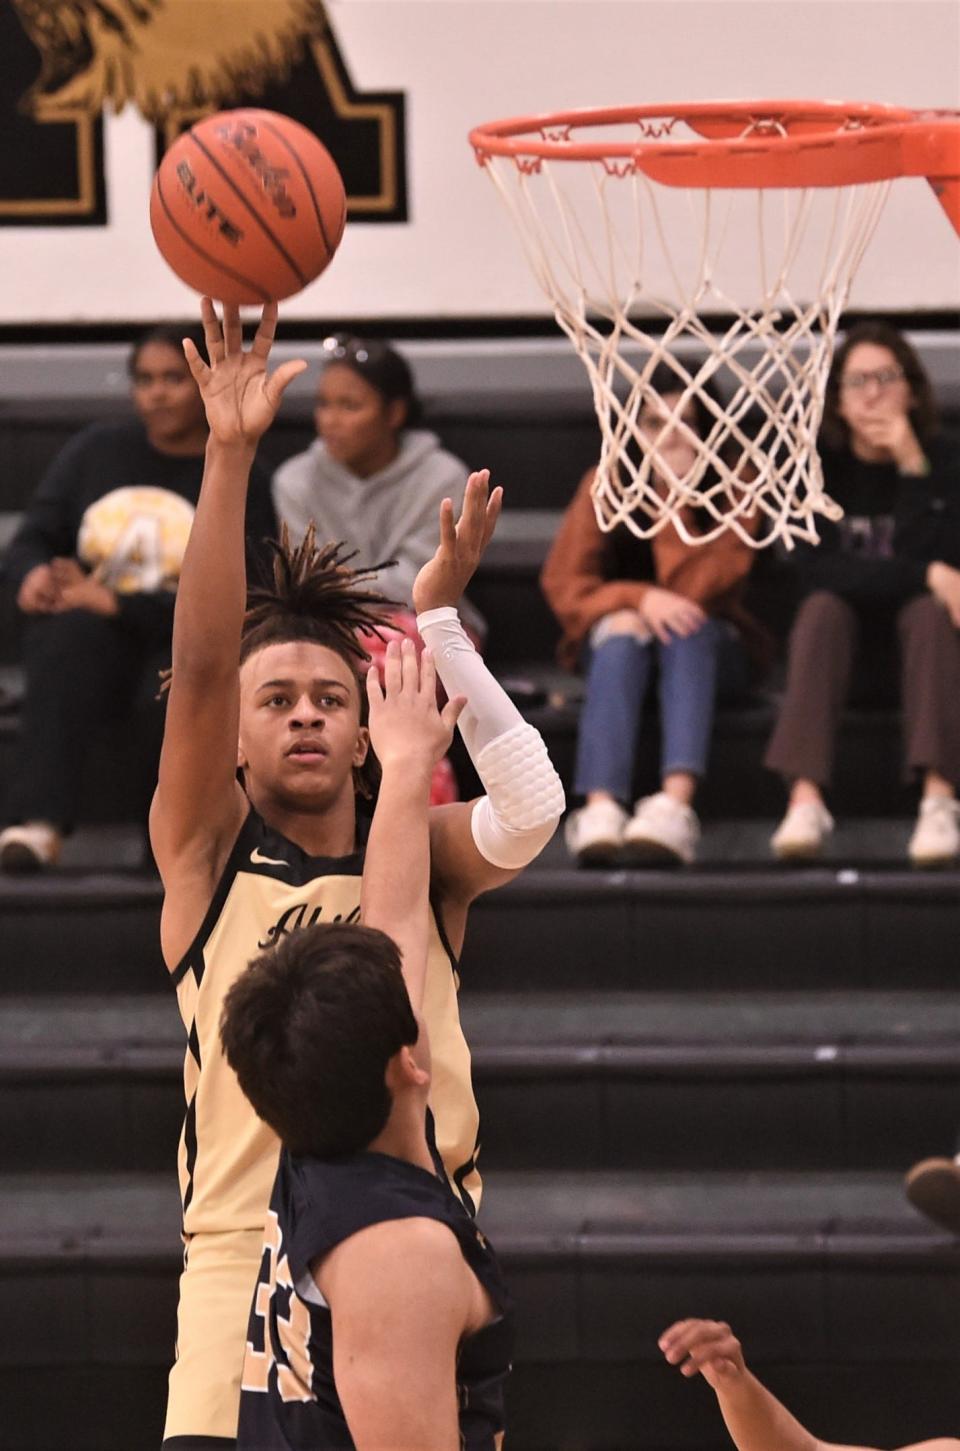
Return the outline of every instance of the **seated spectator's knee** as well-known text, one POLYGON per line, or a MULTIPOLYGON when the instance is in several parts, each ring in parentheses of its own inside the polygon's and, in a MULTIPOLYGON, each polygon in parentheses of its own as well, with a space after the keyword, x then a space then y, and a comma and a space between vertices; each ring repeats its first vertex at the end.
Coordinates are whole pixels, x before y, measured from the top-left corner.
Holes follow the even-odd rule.
POLYGON ((850 605, 838 595, 830 591, 820 590, 812 593, 803 600, 797 612, 793 627, 793 633, 814 634, 849 629, 855 618, 854 613, 850 605))
POLYGON ((648 633, 637 610, 623 609, 611 613, 601 618, 593 628, 591 635, 591 644, 595 650, 612 639, 633 638, 640 642, 647 642, 648 633))
POLYGON ((908 602, 899 612, 898 627, 901 640, 920 637, 927 639, 947 639, 956 634, 947 609, 934 595, 928 593, 919 596, 908 602))

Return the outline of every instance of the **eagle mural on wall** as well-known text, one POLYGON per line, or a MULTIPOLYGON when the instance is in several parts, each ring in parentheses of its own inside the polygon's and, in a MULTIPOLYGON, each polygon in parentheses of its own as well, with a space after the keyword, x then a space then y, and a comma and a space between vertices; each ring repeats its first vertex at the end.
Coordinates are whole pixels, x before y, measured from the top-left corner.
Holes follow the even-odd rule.
POLYGON ((108 103, 118 111, 132 100, 149 121, 159 124, 171 109, 214 108, 231 103, 234 95, 255 93, 286 78, 303 49, 304 39, 327 30, 323 0, 12 0, 20 22, 42 57, 41 72, 21 103, 35 114, 49 117, 80 108, 97 113, 108 103))
POLYGON ((215 110, 251 105, 282 111, 317 132, 336 158, 345 182, 351 219, 405 221, 404 97, 398 92, 358 93, 354 88, 322 0, 11 0, 11 8, 0 7, 0 126, 16 142, 0 153, 0 224, 102 224, 106 218, 101 116, 106 109, 118 112, 132 103, 157 130, 157 159, 183 128, 215 110))

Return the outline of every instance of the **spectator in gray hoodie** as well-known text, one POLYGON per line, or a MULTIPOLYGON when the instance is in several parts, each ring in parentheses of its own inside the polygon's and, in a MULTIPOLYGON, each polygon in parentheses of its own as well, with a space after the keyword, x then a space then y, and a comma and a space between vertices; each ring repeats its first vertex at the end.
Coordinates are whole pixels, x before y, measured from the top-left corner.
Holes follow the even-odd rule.
MULTIPOLYGON (((317 438, 307 451, 286 461, 273 476, 273 495, 276 512, 297 542, 313 519, 320 541, 347 541, 364 564, 395 558, 396 566, 379 574, 379 585, 387 596, 410 608, 413 582, 420 568, 433 555, 436 545, 436 519, 441 501, 448 496, 459 511, 469 471, 461 461, 442 448, 436 434, 416 426, 422 411, 408 364, 392 347, 380 341, 338 334, 326 339, 315 410, 317 438)), ((480 616, 468 606, 460 612, 466 624, 482 631, 480 616)))

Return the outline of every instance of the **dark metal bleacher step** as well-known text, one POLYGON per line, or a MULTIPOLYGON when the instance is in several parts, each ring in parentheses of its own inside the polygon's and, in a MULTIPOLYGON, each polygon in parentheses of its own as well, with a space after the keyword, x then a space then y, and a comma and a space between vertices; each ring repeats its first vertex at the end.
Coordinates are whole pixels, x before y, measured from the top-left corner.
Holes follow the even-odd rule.
MULTIPOLYGON (((558 837, 536 865, 509 885, 476 901, 471 912, 462 964, 464 983, 481 991, 610 990, 674 990, 950 988, 956 983, 956 943, 960 936, 960 871, 922 873, 903 866, 884 866, 895 842, 902 851, 909 828, 902 823, 862 823, 850 832, 858 851, 831 863, 792 869, 768 862, 767 825, 721 823, 717 831, 734 865, 709 859, 710 832, 705 833, 704 862, 696 870, 574 870, 558 837), (868 848, 883 854, 871 863, 868 848)), ((160 884, 151 875, 56 870, 33 878, 0 877, 0 911, 6 962, 0 992, 152 992, 162 990, 166 977, 158 946, 160 884)))
MULTIPOLYGON (((719 1444, 703 1400, 660 1364, 655 1338, 670 1320, 692 1313, 731 1321, 758 1367, 788 1363, 795 1372, 851 1363, 885 1406, 883 1383, 892 1376, 926 1398, 907 1405, 896 1423, 866 1416, 858 1435, 874 1443, 950 1427, 948 1415, 956 1403, 955 1359, 960 1352, 960 1247, 928 1229, 903 1201, 896 1177, 882 1174, 527 1174, 489 1174, 481 1220, 505 1263, 518 1304, 516 1415, 511 1441, 522 1451, 581 1446, 606 1451, 642 1444, 678 1451, 719 1444), (630 1365, 649 1418, 635 1441, 635 1391, 595 1415, 596 1390, 609 1388, 630 1365)), ((61 1389, 79 1372, 96 1376, 102 1367, 156 1389, 171 1352, 180 1248, 173 1176, 46 1176, 0 1177, 0 1324, 0 1380, 11 1423, 34 1431, 6 1444, 20 1451, 45 1445, 36 1435, 60 1413, 48 1405, 50 1375, 61 1389), (31 1334, 23 1335, 23 1304, 31 1304, 31 1334)), ((143 1402, 140 1440, 122 1442, 112 1397, 66 1443, 74 1451, 104 1451, 151 1443, 161 1406, 143 1402)), ((830 1377, 819 1377, 792 1406, 823 1435, 838 1435, 848 1411, 830 1395, 830 1377)))
POLYGON ((951 988, 956 982, 956 943, 960 929, 960 871, 922 874, 908 869, 828 865, 789 869, 754 860, 741 870, 717 865, 691 870, 577 872, 555 855, 541 869, 480 900, 473 906, 462 963, 464 982, 484 991, 549 990, 723 990, 898 988, 951 988))
MULTIPOLYGON (((960 1120, 960 1000, 952 992, 689 994, 652 993, 480 995, 465 989, 461 1001, 481 1115, 484 1168, 781 1169, 885 1168, 901 1172, 918 1158, 950 1149, 960 1120)), ((8 1171, 161 1171, 173 1162, 182 1113, 183 1030, 172 995, 6 998, 0 1023, 0 1138, 8 1171)))

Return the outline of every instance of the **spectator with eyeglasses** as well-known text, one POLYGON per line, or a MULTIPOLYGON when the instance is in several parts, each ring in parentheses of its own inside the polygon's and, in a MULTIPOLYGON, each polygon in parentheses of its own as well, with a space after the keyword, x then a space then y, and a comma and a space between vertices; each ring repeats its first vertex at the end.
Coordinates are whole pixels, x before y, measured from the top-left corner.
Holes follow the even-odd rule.
POLYGON ((852 327, 836 354, 827 385, 819 446, 827 491, 844 509, 843 519, 818 525, 821 544, 798 546, 794 558, 803 597, 790 635, 786 690, 764 764, 783 777, 790 793, 787 811, 770 844, 778 858, 814 858, 835 825, 823 798, 832 780, 835 741, 855 668, 869 667, 873 683, 892 684, 892 644, 898 645, 906 778, 921 787, 919 814, 907 850, 916 867, 952 864, 960 853, 960 811, 956 800, 960 761, 960 445, 939 431, 931 384, 914 349, 893 327, 871 320, 852 327))

